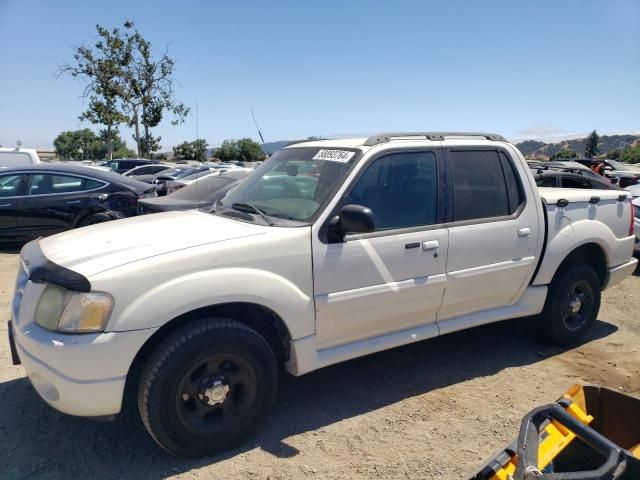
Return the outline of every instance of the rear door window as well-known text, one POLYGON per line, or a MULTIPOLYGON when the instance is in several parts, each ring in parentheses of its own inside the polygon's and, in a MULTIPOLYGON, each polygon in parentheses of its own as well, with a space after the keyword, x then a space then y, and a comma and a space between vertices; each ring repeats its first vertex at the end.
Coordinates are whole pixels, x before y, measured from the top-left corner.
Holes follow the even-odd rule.
POLYGON ((452 175, 453 206, 453 221, 459 221, 491 218, 512 215, 524 201, 524 194, 513 165, 506 156, 494 150, 450 150, 450 159, 452 175))
POLYGON ((52 174, 32 174, 28 195, 43 195, 67 193, 80 192, 99 188, 104 183, 95 180, 72 176, 52 174))
POLYGON ((536 180, 536 185, 539 187, 556 187, 556 181, 555 177, 542 177, 537 179, 536 180))
POLYGON ((580 179, 569 177, 563 177, 561 181, 562 181, 562 187, 565 188, 591 189, 592 187, 588 181, 580 179))

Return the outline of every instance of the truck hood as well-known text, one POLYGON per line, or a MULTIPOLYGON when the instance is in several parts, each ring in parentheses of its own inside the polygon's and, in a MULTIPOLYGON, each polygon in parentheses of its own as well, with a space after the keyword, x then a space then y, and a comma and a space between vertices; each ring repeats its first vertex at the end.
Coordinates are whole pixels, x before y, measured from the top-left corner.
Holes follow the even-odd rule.
POLYGON ((147 258, 187 248, 267 233, 270 227, 251 224, 196 211, 180 211, 154 214, 103 223, 66 232, 40 240, 40 247, 43 253, 51 262, 88 277, 109 269, 147 258))

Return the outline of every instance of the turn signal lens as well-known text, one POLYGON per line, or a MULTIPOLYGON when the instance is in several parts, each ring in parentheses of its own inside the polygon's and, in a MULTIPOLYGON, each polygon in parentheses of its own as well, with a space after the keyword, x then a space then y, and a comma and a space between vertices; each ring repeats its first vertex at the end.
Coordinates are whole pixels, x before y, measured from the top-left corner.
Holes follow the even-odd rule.
POLYGON ((104 330, 105 325, 111 311, 113 303, 112 299, 109 295, 101 293, 75 293, 70 298, 60 318, 58 326, 58 330, 68 332, 95 332, 104 330))

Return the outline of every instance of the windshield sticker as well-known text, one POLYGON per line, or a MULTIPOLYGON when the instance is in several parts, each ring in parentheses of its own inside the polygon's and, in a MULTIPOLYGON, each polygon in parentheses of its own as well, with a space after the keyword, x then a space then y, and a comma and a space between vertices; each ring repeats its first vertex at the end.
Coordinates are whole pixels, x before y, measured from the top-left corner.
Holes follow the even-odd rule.
POLYGON ((313 160, 323 160, 343 162, 348 162, 354 155, 356 153, 351 151, 320 149, 313 158, 313 160))

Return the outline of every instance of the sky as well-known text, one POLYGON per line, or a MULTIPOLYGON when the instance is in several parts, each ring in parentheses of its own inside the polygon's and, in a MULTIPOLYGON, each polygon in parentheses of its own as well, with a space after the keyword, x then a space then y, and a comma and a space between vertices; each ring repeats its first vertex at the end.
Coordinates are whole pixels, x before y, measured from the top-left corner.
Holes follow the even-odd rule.
MULTIPOLYGON (((84 84, 76 79, 54 76, 59 64, 72 59, 74 45, 95 43, 97 23, 112 29, 130 19, 158 53, 167 48, 176 61, 176 99, 192 107, 192 114, 180 126, 172 126, 168 117, 153 133, 162 137, 163 151, 198 135, 214 147, 227 138, 258 137, 250 112, 252 108, 266 141, 297 139, 315 135, 327 137, 371 134, 384 131, 463 130, 491 131, 515 140, 530 138, 549 140, 597 130, 601 133, 640 132, 640 0, 436 1, 367 2, 363 1, 171 1, 121 0, 99 1, 0 0, 0 145, 10 146, 20 139, 25 147, 48 148, 60 131, 96 126, 77 120, 86 105, 81 96, 84 84)), ((122 128, 122 134, 132 148, 131 130, 122 128)))

